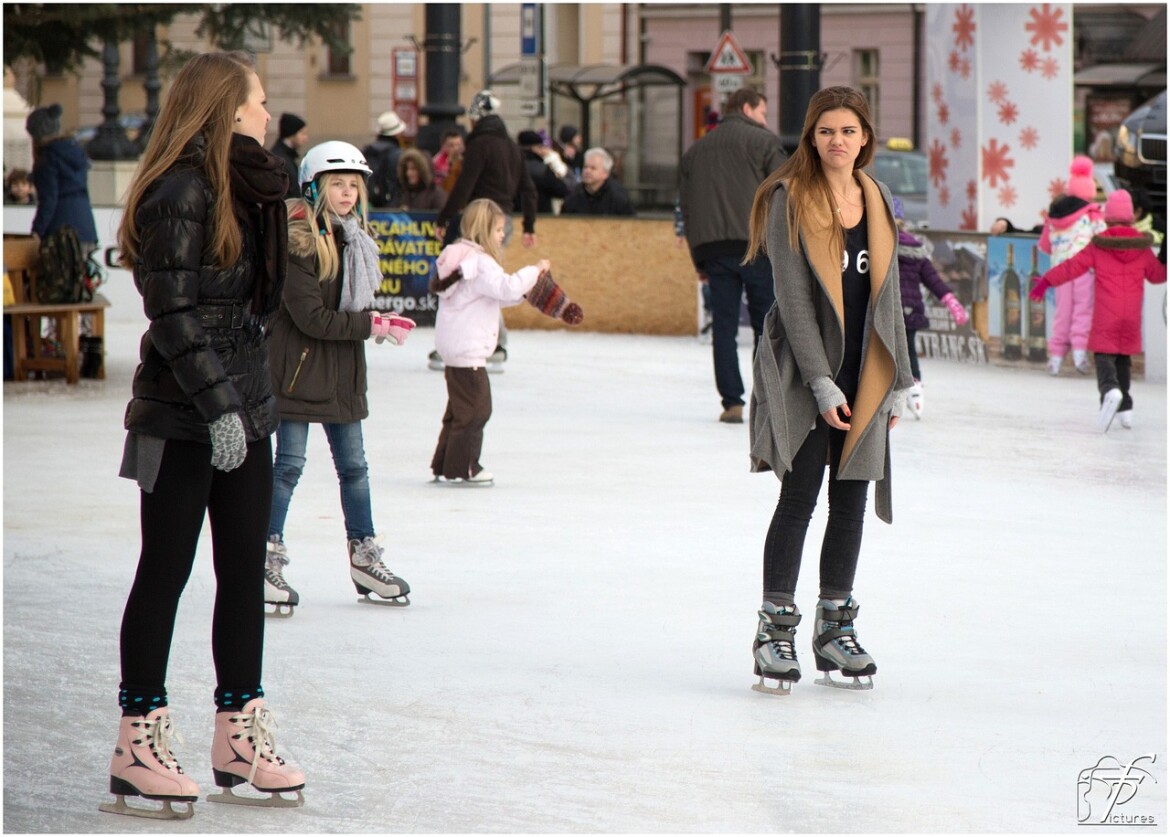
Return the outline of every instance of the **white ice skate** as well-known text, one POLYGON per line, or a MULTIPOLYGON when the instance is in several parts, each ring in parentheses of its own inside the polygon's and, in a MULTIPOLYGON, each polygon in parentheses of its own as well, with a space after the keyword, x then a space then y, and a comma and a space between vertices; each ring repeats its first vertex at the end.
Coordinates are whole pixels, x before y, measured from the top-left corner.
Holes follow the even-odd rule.
POLYGON ((755 674, 760 677, 759 682, 751 686, 753 690, 769 694, 790 695, 792 684, 799 681, 801 673, 795 650, 794 638, 801 616, 795 605, 777 607, 772 602, 766 601, 760 607, 757 636, 753 644, 753 655, 755 662, 755 674))
POLYGON ((273 731, 277 725, 274 717, 261 698, 250 700, 239 712, 217 712, 212 749, 212 768, 216 785, 223 789, 220 794, 208 794, 207 801, 261 807, 299 807, 305 802, 301 791, 305 784, 304 772, 287 764, 284 759, 276 755, 273 731), (250 784, 257 790, 270 795, 266 797, 239 796, 231 788, 244 783, 250 784), (297 795, 293 798, 280 795, 292 792, 297 795))
POLYGON ((1118 388, 1114 388, 1107 391, 1103 396, 1098 417, 1098 428, 1102 433, 1107 433, 1118 411, 1118 407, 1123 399, 1122 391, 1118 388))
POLYGON ((504 373, 504 364, 507 359, 507 351, 502 347, 497 347, 495 351, 488 357, 486 367, 488 372, 494 374, 504 373))
POLYGON ((1133 413, 1132 409, 1117 412, 1116 419, 1122 428, 1127 429, 1132 429, 1133 425, 1133 413))
POLYGON ((817 605, 814 627, 816 634, 813 640, 814 656, 818 670, 824 675, 814 682, 821 685, 850 690, 868 690, 873 688, 872 676, 876 671, 876 665, 871 657, 858 643, 854 632, 853 621, 859 609, 858 603, 851 597, 842 602, 822 598, 817 605), (838 670, 845 676, 852 678, 852 683, 835 680, 830 673, 838 670))
POLYGON ((265 570, 265 604, 273 605, 274 610, 266 611, 266 615, 278 618, 287 618, 293 616, 293 610, 299 603, 299 595, 283 578, 283 568, 289 564, 286 547, 279 535, 273 535, 268 540, 265 570))
POLYGON ((913 385, 908 389, 906 402, 908 410, 917 420, 921 420, 924 408, 924 397, 923 386, 920 381, 915 381, 913 385))
POLYGON ((406 581, 394 575, 385 565, 382 560, 383 551, 380 545, 382 538, 379 536, 349 541, 348 545, 350 557, 351 579, 360 595, 359 602, 389 606, 400 607, 409 606, 410 586, 406 581), (380 599, 372 599, 370 593, 376 594, 380 599))
POLYGON ((110 792, 116 796, 116 802, 99 805, 99 811, 152 819, 188 819, 194 814, 193 804, 200 794, 199 786, 183 772, 170 747, 171 738, 182 741, 175 730, 167 707, 160 707, 143 716, 125 716, 121 718, 118 739, 110 765, 110 792), (126 795, 163 802, 162 808, 141 808, 125 804, 126 795), (172 802, 185 802, 188 806, 182 810, 172 809, 172 802))
POLYGON ((439 485, 450 487, 490 487, 494 485, 494 476, 485 469, 482 469, 473 476, 466 478, 448 478, 437 475, 432 479, 432 483, 439 485))

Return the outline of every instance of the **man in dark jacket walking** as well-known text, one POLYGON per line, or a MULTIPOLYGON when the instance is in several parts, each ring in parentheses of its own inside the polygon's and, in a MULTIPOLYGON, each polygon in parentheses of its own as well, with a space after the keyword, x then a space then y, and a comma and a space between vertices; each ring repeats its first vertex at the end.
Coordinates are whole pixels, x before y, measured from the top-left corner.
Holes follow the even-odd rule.
POLYGON ((288 198, 300 197, 299 175, 300 151, 307 143, 309 136, 305 121, 295 114, 282 113, 279 122, 279 137, 270 150, 284 162, 285 169, 289 176, 288 198))
POLYGON ((685 234, 697 272, 708 281, 711 299, 713 355, 716 383, 724 408, 719 420, 726 423, 743 423, 744 391, 736 342, 742 297, 746 290, 754 337, 753 354, 760 341, 765 316, 775 300, 771 264, 763 254, 747 265, 740 265, 747 248, 750 209, 758 185, 787 159, 777 135, 766 127, 767 101, 763 95, 750 88, 743 88, 730 95, 721 124, 690 147, 682 157, 679 170, 680 207, 685 234))

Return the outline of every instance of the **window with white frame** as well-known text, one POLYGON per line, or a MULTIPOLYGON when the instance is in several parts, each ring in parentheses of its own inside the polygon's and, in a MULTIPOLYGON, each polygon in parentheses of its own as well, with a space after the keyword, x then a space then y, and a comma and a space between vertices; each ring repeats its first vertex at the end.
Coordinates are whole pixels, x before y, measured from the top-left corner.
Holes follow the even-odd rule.
POLYGON ((880 91, 879 71, 880 71, 879 53, 878 49, 854 49, 853 54, 853 86, 865 95, 869 103, 871 120, 876 132, 880 123, 879 113, 880 91))

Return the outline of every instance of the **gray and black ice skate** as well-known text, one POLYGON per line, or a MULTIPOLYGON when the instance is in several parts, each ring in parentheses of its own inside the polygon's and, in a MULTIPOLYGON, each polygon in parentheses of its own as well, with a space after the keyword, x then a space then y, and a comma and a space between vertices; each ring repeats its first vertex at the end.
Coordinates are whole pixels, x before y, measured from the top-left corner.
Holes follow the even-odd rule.
POLYGON ((821 685, 854 690, 867 690, 873 688, 872 676, 876 671, 876 665, 871 657, 857 641, 853 623, 860 606, 851 596, 843 602, 825 599, 819 600, 815 614, 813 648, 817 669, 825 675, 814 682, 821 685), (854 680, 850 683, 833 679, 830 673, 837 670, 854 680))
POLYGON ((406 581, 394 575, 382 562, 381 537, 367 537, 360 540, 349 540, 348 545, 350 558, 351 578, 358 592, 362 597, 358 602, 400 607, 409 605, 410 586, 406 581), (380 599, 369 598, 371 593, 376 594, 380 599))
POLYGON ((265 569, 265 603, 275 606, 273 611, 266 611, 266 615, 282 618, 292 617, 294 607, 299 606, 299 595, 285 580, 283 576, 284 567, 290 563, 286 548, 280 535, 273 535, 268 539, 265 569))
POLYGON ((777 605, 765 600, 759 611, 759 624, 756 638, 753 645, 753 654, 755 661, 755 673, 761 680, 752 686, 752 690, 785 696, 790 693, 792 683, 799 681, 801 674, 799 663, 796 658, 794 639, 801 615, 795 605, 777 605), (775 685, 769 685, 769 681, 775 681, 775 685))

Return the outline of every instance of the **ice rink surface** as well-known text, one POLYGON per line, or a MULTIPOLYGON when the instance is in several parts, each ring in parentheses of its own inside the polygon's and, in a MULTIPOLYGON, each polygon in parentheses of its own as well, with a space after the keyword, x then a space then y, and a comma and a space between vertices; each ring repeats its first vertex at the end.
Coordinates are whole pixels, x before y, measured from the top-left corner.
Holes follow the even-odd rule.
MULTIPOLYGON (((429 485, 429 463, 446 398, 442 375, 425 368, 433 332, 421 328, 403 348, 370 345, 371 417, 365 424, 376 524, 388 536, 387 565, 411 583, 413 604, 404 610, 359 605, 348 575, 336 479, 323 434, 315 431, 285 534, 292 562, 285 574, 303 601, 292 620, 267 620, 264 686, 279 723, 277 749, 307 771, 306 806, 290 811, 197 803, 193 820, 166 823, 100 814, 117 726, 118 632, 139 549, 137 488, 116 476, 123 438, 122 423, 142 320, 136 295, 112 287, 105 382, 4 384, 4 831, 12 832, 242 833, 383 832, 1083 832, 1077 820, 1101 816, 1104 794, 1078 777, 1104 760, 1143 765, 1150 774, 1112 814, 1166 821, 1166 385, 1135 382, 1135 429, 1095 432, 1096 388, 1091 379, 925 360, 926 415, 893 431, 894 526, 869 515, 856 586, 859 636, 880 667, 871 693, 835 691, 813 684, 810 640, 824 499, 813 521, 796 600, 806 614, 797 645, 807 676, 787 698, 754 693, 751 648, 760 598, 762 545, 780 486, 774 476, 748 473, 747 426, 720 425, 709 348, 693 339, 514 331, 505 373, 491 378, 494 404, 482 461, 497 477, 490 490, 429 485)), ((213 585, 207 530, 180 610, 167 683, 185 770, 211 793, 212 671, 209 640, 213 585)), ((750 381, 750 352, 741 346, 741 364, 750 381)))

